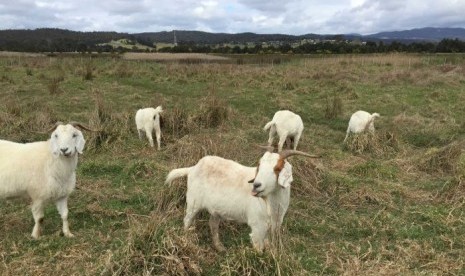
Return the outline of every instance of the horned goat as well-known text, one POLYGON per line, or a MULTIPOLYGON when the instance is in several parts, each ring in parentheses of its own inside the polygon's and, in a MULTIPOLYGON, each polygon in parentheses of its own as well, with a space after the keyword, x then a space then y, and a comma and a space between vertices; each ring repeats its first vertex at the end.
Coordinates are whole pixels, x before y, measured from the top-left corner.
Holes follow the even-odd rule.
POLYGON ((158 106, 157 108, 149 108, 139 109, 136 113, 135 120, 139 137, 141 140, 144 132, 150 143, 151 147, 154 147, 154 143, 153 141, 152 134, 153 130, 155 130, 157 145, 158 150, 160 150, 161 135, 160 120, 160 115, 163 111, 162 106, 158 106))
POLYGON ((243 223, 247 223, 251 229, 251 238, 253 247, 261 252, 268 241, 268 234, 270 226, 272 233, 279 229, 289 205, 290 197, 290 185, 293 180, 292 173, 292 166, 286 159, 292 155, 302 155, 315 158, 316 156, 294 150, 285 150, 278 154, 268 151, 261 157, 258 167, 247 167, 233 161, 214 156, 206 156, 199 160, 197 164, 191 167, 175 169, 168 173, 165 183, 169 184, 175 179, 187 176, 187 188, 186 199, 187 205, 184 226, 185 230, 189 229, 197 213, 201 210, 206 209, 210 215, 209 223, 214 247, 219 251, 225 250, 219 238, 219 224, 221 220, 233 220, 243 223))
POLYGON ((276 135, 277 134, 279 138, 278 147, 278 152, 282 151, 283 146, 286 141, 288 141, 288 145, 290 148, 290 140, 293 139, 293 149, 296 150, 297 146, 302 134, 304 127, 302 120, 300 116, 288 110, 282 110, 276 112, 273 117, 271 121, 264 126, 264 130, 266 131, 270 129, 268 142, 268 146, 271 146, 276 135))
POLYGON ((78 128, 89 130, 81 124, 73 122, 65 125, 59 122, 48 131, 53 131, 49 140, 22 144, 4 140, 0 140, 0 198, 6 198, 26 196, 30 197, 32 201, 31 208, 35 223, 32 233, 32 238, 39 239, 44 213, 44 207, 47 202, 54 201, 63 223, 62 233, 67 237, 74 237, 69 228, 67 198, 75 188, 76 178, 75 172, 78 161, 78 154, 82 154, 85 144, 85 140, 82 133, 78 128))
POLYGON ((375 131, 374 124, 374 120, 376 117, 380 117, 380 114, 376 113, 371 114, 365 111, 360 110, 354 113, 353 113, 349 121, 349 122, 345 137, 344 142, 346 141, 350 133, 360 133, 365 131, 366 130, 370 130, 368 131, 373 132, 375 131))

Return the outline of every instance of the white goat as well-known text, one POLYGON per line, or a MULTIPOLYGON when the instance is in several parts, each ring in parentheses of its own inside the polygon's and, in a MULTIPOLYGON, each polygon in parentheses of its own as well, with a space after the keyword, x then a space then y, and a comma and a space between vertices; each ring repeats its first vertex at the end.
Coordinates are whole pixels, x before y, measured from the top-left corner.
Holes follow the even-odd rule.
POLYGON ((160 150, 161 135, 160 122, 160 113, 163 112, 162 106, 158 106, 157 108, 149 108, 139 109, 136 113, 135 120, 138 132, 139 138, 142 139, 142 135, 144 132, 150 143, 151 147, 154 147, 154 141, 153 143, 152 133, 155 129, 156 138, 157 142, 158 150, 160 150))
POLYGON ((265 125, 264 130, 266 131, 270 129, 268 142, 268 146, 271 146, 276 135, 277 134, 279 138, 278 147, 278 152, 282 151, 283 146, 288 138, 288 145, 290 148, 290 140, 293 139, 293 149, 296 150, 298 143, 304 128, 302 120, 300 116, 290 111, 286 110, 282 110, 275 113, 272 120, 265 125))
POLYGON ((289 205, 290 197, 290 185, 292 181, 292 166, 287 162, 286 158, 292 155, 304 155, 310 157, 319 157, 294 150, 288 150, 278 153, 266 152, 260 160, 258 167, 247 167, 233 161, 214 156, 205 156, 193 167, 174 169, 168 174, 165 183, 171 183, 174 179, 187 176, 186 213, 184 220, 184 226, 185 230, 189 229, 196 215, 200 210, 205 209, 210 213, 209 223, 214 247, 219 251, 225 250, 219 239, 219 224, 221 219, 228 220, 233 220, 243 223, 247 223, 251 229, 251 238, 254 248, 259 251, 263 251, 267 238, 270 225, 273 234, 279 228, 289 205))
POLYGON ((73 237, 68 224, 68 209, 67 205, 68 197, 75 187, 76 177, 75 172, 78 161, 78 153, 82 154, 85 142, 82 132, 75 127, 89 130, 77 122, 65 125, 58 123, 49 131, 53 131, 50 140, 23 144, 4 140, 0 140, 0 198, 28 196, 32 199, 32 212, 35 223, 31 236, 36 239, 40 236, 42 222, 44 215, 44 205, 50 201, 54 201, 63 222, 63 234, 67 237, 73 237))
POLYGON ((349 123, 344 141, 344 143, 347 139, 350 133, 360 133, 365 131, 366 130, 370 130, 368 131, 373 132, 375 131, 374 124, 374 120, 376 117, 380 117, 380 114, 376 113, 371 114, 365 111, 360 110, 354 113, 353 113, 349 121, 349 123))

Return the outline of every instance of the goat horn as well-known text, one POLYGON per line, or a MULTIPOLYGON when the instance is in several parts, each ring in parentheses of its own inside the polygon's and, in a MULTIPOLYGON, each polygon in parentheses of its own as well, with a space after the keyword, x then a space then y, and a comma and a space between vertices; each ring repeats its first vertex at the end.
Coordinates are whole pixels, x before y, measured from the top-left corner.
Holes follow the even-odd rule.
POLYGON ((274 147, 270 146, 256 145, 259 147, 267 150, 268 152, 273 153, 274 149, 274 147))
POLYGON ((293 150, 284 150, 279 153, 281 158, 284 159, 285 159, 290 156, 295 155, 301 155, 312 158, 321 158, 321 155, 314 155, 306 153, 301 151, 293 150))
POLYGON ((54 131, 59 125, 63 125, 63 122, 59 121, 58 120, 55 124, 44 132, 42 133, 48 133, 54 131))
POLYGON ((96 132, 96 130, 93 130, 89 128, 78 122, 72 121, 68 123, 74 127, 78 127, 82 129, 94 132, 96 132))

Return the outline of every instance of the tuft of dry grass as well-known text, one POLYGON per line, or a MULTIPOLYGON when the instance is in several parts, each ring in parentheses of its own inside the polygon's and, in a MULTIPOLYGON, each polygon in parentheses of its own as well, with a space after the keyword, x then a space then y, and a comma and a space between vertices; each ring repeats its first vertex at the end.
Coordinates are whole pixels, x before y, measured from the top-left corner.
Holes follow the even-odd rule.
POLYGON ((379 142, 379 140, 376 133, 371 132, 368 131, 360 133, 354 134, 350 134, 344 146, 350 151, 357 154, 362 154, 366 152, 371 152, 375 154, 379 154, 382 153, 382 147, 379 142))
POLYGON ((465 147, 465 143, 464 139, 459 141, 455 141, 443 147, 439 148, 430 148, 425 154, 421 156, 417 163, 419 170, 424 171, 431 174, 445 174, 460 175, 465 176, 465 155, 463 152, 465 147))
POLYGON ((89 119, 89 124, 92 129, 97 130, 96 132, 92 132, 88 134, 87 148, 91 150, 96 150, 122 140, 130 134, 132 129, 131 126, 132 124, 130 112, 123 112, 115 113, 110 105, 105 102, 103 92, 94 89, 92 92, 92 97, 94 101, 94 108, 89 119))
POLYGON ((95 67, 91 61, 87 61, 89 62, 86 62, 83 68, 83 79, 86 80, 91 80, 95 77, 94 76, 95 67))
POLYGON ((131 229, 124 246, 117 251, 107 262, 104 269, 103 274, 120 275, 199 275, 203 272, 200 263, 201 259, 208 254, 208 251, 202 249, 196 245, 198 242, 198 237, 194 232, 187 234, 179 233, 179 229, 170 224, 171 218, 175 213, 166 211, 165 213, 154 212, 146 219, 128 217, 131 229))
POLYGON ((191 119, 186 109, 182 108, 178 106, 174 106, 171 108, 163 112, 163 137, 169 137, 173 140, 179 139, 192 131, 191 119))
POLYGON ((343 113, 343 103, 341 98, 337 96, 333 96, 331 103, 328 97, 326 99, 325 118, 329 119, 333 119, 338 117, 339 116, 343 113))
POLYGON ((60 83, 63 82, 64 78, 64 76, 60 75, 55 75, 57 76, 53 76, 47 79, 46 80, 46 85, 50 94, 52 95, 56 95, 61 93, 63 92, 61 88, 60 87, 60 83))
POLYGON ((205 98, 201 100, 202 104, 200 106, 199 111, 194 120, 200 126, 207 128, 215 128, 220 126, 228 120, 229 115, 231 112, 229 107, 226 101, 222 99, 216 94, 215 90, 211 90, 205 98))

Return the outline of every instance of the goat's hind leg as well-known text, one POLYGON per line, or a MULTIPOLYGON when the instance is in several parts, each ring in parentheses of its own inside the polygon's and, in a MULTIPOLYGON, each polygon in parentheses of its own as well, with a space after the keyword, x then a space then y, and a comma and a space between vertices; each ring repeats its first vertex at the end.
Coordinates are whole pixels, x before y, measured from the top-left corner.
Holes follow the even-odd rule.
POLYGON ((188 200, 185 201, 187 201, 186 214, 183 221, 184 223, 184 228, 187 232, 191 226, 193 222, 195 217, 200 210, 195 206, 188 200))
POLYGON ((209 224, 211 232, 213 244, 216 250, 220 252, 224 251, 226 250, 219 238, 219 226, 221 219, 219 216, 211 214, 210 217, 209 224))
POLYGON ((137 129, 138 133, 138 136, 141 141, 142 139, 142 138, 145 133, 146 132, 142 129, 137 129))

